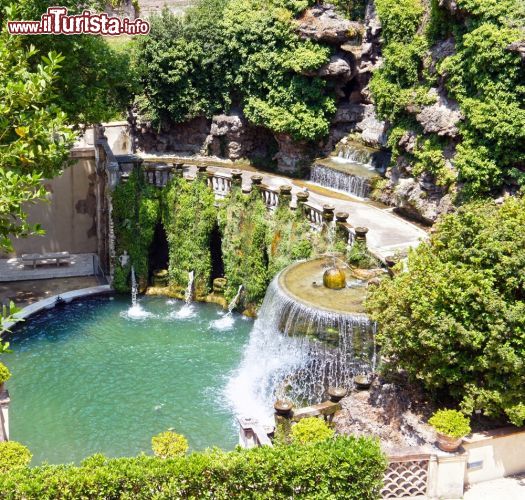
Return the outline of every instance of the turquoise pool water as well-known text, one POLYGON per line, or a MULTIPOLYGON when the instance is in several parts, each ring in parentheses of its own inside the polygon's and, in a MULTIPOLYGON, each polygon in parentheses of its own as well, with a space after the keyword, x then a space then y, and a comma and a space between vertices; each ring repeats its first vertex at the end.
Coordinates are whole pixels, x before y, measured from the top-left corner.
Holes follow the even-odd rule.
POLYGON ((234 414, 223 392, 231 373, 238 365, 252 325, 250 321, 234 315, 233 325, 223 321, 214 328, 212 323, 224 314, 215 306, 207 304, 192 304, 192 314, 176 314, 183 307, 181 302, 157 298, 143 298, 140 305, 153 316, 142 319, 129 319, 125 313, 129 306, 129 298, 99 298, 75 303, 51 311, 18 327, 10 339, 13 353, 2 358, 13 374, 7 385, 11 395, 10 420, 11 438, 28 446, 34 455, 34 465, 46 461, 53 463, 78 462, 91 454, 99 452, 111 457, 136 455, 141 452, 150 453, 150 442, 153 435, 171 428, 187 437, 192 449, 198 450, 213 446, 231 450, 237 443, 237 429, 234 414))

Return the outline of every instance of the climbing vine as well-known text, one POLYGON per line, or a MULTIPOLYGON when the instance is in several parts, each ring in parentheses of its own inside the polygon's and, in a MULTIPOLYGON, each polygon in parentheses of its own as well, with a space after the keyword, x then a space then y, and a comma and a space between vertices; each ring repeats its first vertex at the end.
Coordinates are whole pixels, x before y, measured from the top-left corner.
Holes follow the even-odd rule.
POLYGON ((135 170, 126 182, 120 183, 116 188, 112 197, 113 208, 112 212, 116 242, 115 246, 117 257, 127 251, 130 257, 129 263, 123 267, 118 261, 114 263, 115 272, 113 286, 119 292, 129 291, 130 287, 129 278, 132 264, 133 265, 138 279, 147 282, 149 273, 149 264, 148 260, 149 250, 154 236, 155 228, 160 216, 159 196, 153 187, 145 183, 139 171, 135 170))
POLYGON ((169 277, 170 285, 177 287, 185 288, 188 283, 189 271, 195 271, 195 288, 198 295, 206 295, 210 289, 211 265, 210 241, 212 232, 217 220, 217 212, 214 193, 208 186, 205 178, 197 177, 192 183, 180 177, 175 177, 168 186, 164 189, 162 217, 167 236, 169 249, 169 277))

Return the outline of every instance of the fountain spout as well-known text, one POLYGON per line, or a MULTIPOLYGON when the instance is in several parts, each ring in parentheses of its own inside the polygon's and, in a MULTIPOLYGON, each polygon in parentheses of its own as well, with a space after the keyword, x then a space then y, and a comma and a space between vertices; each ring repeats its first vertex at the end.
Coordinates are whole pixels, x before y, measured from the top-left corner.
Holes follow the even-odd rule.
POLYGON ((241 284, 238 289, 237 293, 228 306, 228 314, 232 316, 233 311, 238 304, 243 290, 243 285, 241 284))
POLYGON ((134 266, 132 266, 131 269, 131 293, 132 307, 136 307, 137 305, 138 286, 137 284, 134 266))
POLYGON ((185 294, 185 301, 186 305, 188 305, 192 302, 194 294, 194 271, 190 271, 188 277, 188 285, 185 294))

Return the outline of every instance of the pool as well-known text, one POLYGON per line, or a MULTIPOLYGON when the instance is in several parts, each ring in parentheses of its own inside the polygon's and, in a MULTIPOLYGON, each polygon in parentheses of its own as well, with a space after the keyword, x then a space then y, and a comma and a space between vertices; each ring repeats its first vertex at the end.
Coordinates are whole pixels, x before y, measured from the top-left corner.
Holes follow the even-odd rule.
POLYGON ((132 456, 141 452, 150 453, 151 436, 170 428, 186 436, 192 449, 199 450, 214 446, 230 450, 237 444, 237 429, 234 412, 224 390, 232 373, 238 366, 253 322, 235 315, 231 321, 224 321, 223 312, 211 304, 192 304, 190 312, 182 302, 150 297, 142 299, 140 304, 150 315, 135 320, 126 314, 130 304, 127 297, 107 297, 77 302, 52 310, 17 327, 9 339, 13 353, 2 357, 14 376, 7 383, 11 395, 10 418, 11 438, 28 446, 34 455, 33 464, 78 462, 93 453, 102 453, 110 457, 132 456))

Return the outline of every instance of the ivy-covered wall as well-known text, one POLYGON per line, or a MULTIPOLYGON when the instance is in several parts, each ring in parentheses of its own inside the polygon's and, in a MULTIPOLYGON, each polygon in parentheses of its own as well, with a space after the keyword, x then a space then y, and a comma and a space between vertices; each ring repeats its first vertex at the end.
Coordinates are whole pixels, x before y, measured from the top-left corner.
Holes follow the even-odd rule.
POLYGON ((142 174, 136 169, 130 176, 127 182, 119 184, 112 195, 113 209, 112 213, 115 233, 115 246, 117 258, 127 251, 130 257, 128 265, 122 266, 118 261, 114 263, 114 278, 113 287, 120 292, 130 291, 130 279, 131 265, 133 265, 138 280, 143 283, 147 283, 149 272, 149 265, 148 258, 150 246, 153 240, 156 225, 160 216, 160 194, 155 188, 145 183, 142 174))
POLYGON ((194 181, 189 182, 181 177, 175 177, 167 187, 162 190, 163 207, 162 212, 162 218, 168 241, 169 251, 169 281, 171 286, 182 288, 187 288, 190 270, 195 272, 195 291, 198 296, 206 295, 210 291, 211 263, 211 257, 210 242, 213 229, 217 223, 217 211, 214 193, 207 185, 206 178, 198 176, 194 181))
POLYGON ((305 259, 324 252, 338 249, 330 242, 334 237, 325 231, 318 233, 312 230, 301 209, 293 210, 284 203, 274 211, 268 211, 257 188, 249 194, 244 194, 239 186, 233 186, 231 193, 219 203, 203 176, 191 181, 175 176, 166 187, 159 189, 143 183, 139 174, 133 173, 127 182, 117 186, 113 196, 113 217, 115 229, 117 257, 127 250, 130 256, 130 263, 123 267, 116 261, 114 287, 121 292, 128 292, 130 287, 129 276, 132 263, 140 281, 146 284, 151 272, 149 258, 154 241, 155 227, 161 222, 166 233, 169 252, 169 286, 175 295, 182 295, 188 284, 189 271, 194 271, 196 299, 203 300, 210 293, 212 282, 212 244, 218 244, 212 237, 215 229, 219 227, 220 249, 227 282, 224 293, 226 300, 231 301, 242 284, 244 289, 243 305, 249 309, 257 307, 263 299, 269 282, 277 273, 296 260, 305 259))

